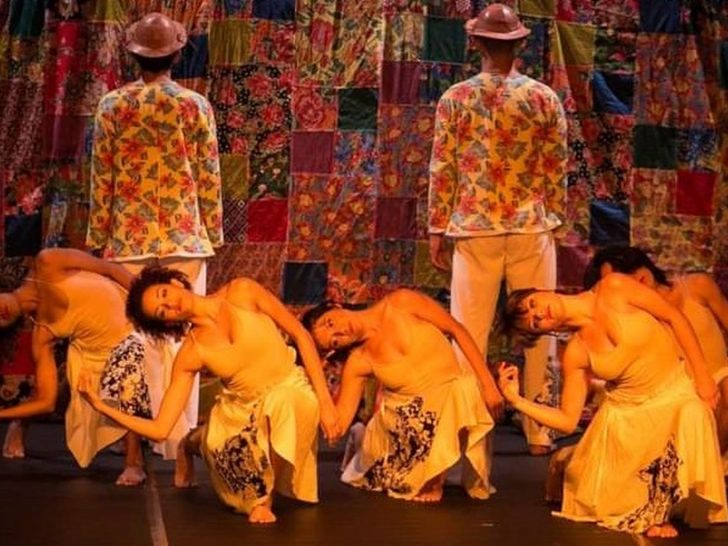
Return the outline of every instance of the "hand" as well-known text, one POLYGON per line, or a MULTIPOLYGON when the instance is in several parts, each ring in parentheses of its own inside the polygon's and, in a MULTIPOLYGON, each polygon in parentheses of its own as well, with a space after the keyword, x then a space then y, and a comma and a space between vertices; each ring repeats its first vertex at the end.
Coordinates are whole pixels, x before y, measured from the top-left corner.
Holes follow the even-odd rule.
POLYGON ((511 403, 518 399, 520 395, 519 376, 519 371, 516 366, 504 363, 498 367, 498 385, 505 398, 511 403))
POLYGON ((719 397, 719 391, 715 382, 710 375, 700 380, 695 380, 696 391, 700 398, 707 403, 713 411, 717 408, 719 397))
POLYGON ((450 271, 451 265, 448 258, 445 253, 444 242, 444 234, 431 234, 429 237, 429 242, 430 258, 431 262, 435 268, 444 272, 450 271))
POLYGON ((505 402, 503 397, 496 387, 486 387, 483 391, 483 398, 488 410, 495 422, 499 422, 502 418, 504 413, 505 402))
POLYGON ((77 387, 77 391, 81 394, 82 397, 94 407, 96 407, 100 399, 97 392, 94 388, 91 380, 90 373, 86 371, 82 371, 80 374, 77 387))
POLYGON ((342 438, 344 434, 339 419, 338 413, 333 405, 322 405, 320 407, 320 424, 327 442, 332 445, 342 438))

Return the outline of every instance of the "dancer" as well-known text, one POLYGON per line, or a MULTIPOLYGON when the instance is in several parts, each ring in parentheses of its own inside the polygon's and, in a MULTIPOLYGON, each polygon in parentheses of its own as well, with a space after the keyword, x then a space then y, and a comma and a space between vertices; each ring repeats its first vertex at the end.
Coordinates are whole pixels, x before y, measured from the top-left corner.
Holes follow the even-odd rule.
POLYGON ((560 516, 577 521, 592 521, 609 528, 661 537, 675 536, 677 531, 669 519, 678 515, 691 526, 728 521, 725 492, 711 406, 715 405, 718 394, 690 326, 682 314, 653 291, 625 275, 613 274, 600 281, 595 290, 572 295, 532 290, 515 291, 508 300, 505 323, 528 338, 560 330, 574 333, 564 352, 562 401, 559 408, 550 408, 520 397, 517 367, 501 366, 499 382, 502 391, 514 407, 548 426, 567 433, 575 431, 586 398, 590 372, 608 381, 604 400, 566 467, 560 516), (675 343, 676 338, 687 357, 695 382, 689 379, 675 343))
POLYGON ((728 352, 721 327, 728 332, 728 301, 712 277, 705 273, 690 273, 676 276, 668 280, 666 273, 656 265, 644 251, 636 247, 620 246, 615 245, 603 249, 596 253, 585 275, 585 288, 589 289, 603 276, 612 272, 618 272, 628 274, 643 284, 654 289, 673 305, 680 309, 693 327, 707 363, 709 372, 717 384, 721 394, 719 403, 716 409, 716 418, 720 448, 724 456, 724 466, 728 472, 728 352))
MULTIPOLYGON (((71 392, 71 399, 65 416, 67 445, 80 466, 86 468, 97 452, 126 435, 126 457, 124 470, 117 480, 117 485, 136 485, 144 481, 143 462, 139 438, 120 427, 111 425, 103 419, 78 395, 76 388, 80 374, 84 372, 93 386, 99 385, 102 372, 108 360, 130 358, 126 352, 115 348, 124 342, 127 347, 134 344, 131 325, 124 316, 124 288, 129 286, 132 277, 124 268, 73 249, 47 249, 40 252, 34 262, 34 267, 16 291, 0 294, 0 327, 7 328, 26 315, 34 321, 31 344, 36 366, 35 392, 31 398, 13 407, 0 410, 0 419, 20 419, 51 412, 55 408, 58 386, 54 347, 56 340, 65 338, 69 340, 66 369, 71 392)), ((143 348, 134 354, 143 360, 143 348)))
POLYGON ((343 371, 337 408, 343 429, 347 429, 357 411, 366 379, 373 375, 384 387, 381 401, 373 417, 369 420, 361 446, 342 474, 342 481, 356 487, 384 492, 393 497, 424 502, 435 502, 441 500, 446 471, 464 457, 463 485, 471 497, 485 499, 495 490, 489 484, 490 458, 486 443, 487 437, 503 410, 503 401, 475 343, 465 329, 433 300, 417 292, 401 289, 390 294, 371 307, 357 311, 330 304, 323 304, 308 311, 302 320, 322 350, 351 349, 343 371), (468 369, 460 367, 449 337, 454 339, 467 358, 468 369))
POLYGON ((312 338, 280 301, 253 280, 241 278, 231 281, 214 294, 205 297, 194 294, 185 275, 177 270, 160 267, 147 267, 133 283, 127 301, 127 312, 138 329, 154 337, 187 335, 175 360, 170 386, 164 396, 158 416, 153 420, 126 415, 101 400, 92 384, 83 382, 80 388, 89 402, 100 412, 145 437, 158 440, 165 438, 183 409, 190 394, 195 376, 204 367, 221 379, 224 389, 217 399, 203 431, 193 431, 180 453, 182 469, 192 473, 190 448, 199 443, 215 489, 222 501, 240 512, 247 513, 251 523, 269 523, 277 520, 272 510, 274 491, 308 502, 317 502, 316 441, 320 410, 323 429, 327 439, 341 435, 334 406, 327 390, 321 365, 312 338), (308 375, 296 364, 296 351, 286 344, 278 328, 288 334, 295 342, 308 375))

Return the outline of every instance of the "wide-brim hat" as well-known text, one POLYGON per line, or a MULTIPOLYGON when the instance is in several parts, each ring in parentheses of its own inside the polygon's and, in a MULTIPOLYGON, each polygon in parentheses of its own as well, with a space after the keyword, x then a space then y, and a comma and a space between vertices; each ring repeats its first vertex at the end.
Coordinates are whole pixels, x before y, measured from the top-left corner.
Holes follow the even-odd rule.
POLYGON ((509 7, 503 4, 495 3, 489 5, 480 12, 478 16, 467 21, 465 25, 465 29, 468 35, 500 40, 516 40, 521 39, 529 35, 531 31, 522 23, 514 11, 509 7))
POLYGON ((128 28, 126 34, 126 50, 143 57, 156 58, 168 56, 182 49, 187 41, 187 33, 183 25, 158 12, 148 14, 128 28))

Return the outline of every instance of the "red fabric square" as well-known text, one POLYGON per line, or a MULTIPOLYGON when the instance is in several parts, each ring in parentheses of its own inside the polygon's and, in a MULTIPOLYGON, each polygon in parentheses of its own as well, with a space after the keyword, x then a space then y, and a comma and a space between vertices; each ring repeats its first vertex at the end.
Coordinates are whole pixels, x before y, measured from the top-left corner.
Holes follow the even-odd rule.
POLYGON ((292 146, 291 169, 293 173, 331 173, 333 168, 334 132, 294 132, 292 139, 292 146))
POLYGON ((249 202, 247 211, 248 223, 248 242, 282 242, 286 240, 288 223, 288 201, 285 199, 262 199, 260 200, 254 200, 249 202))
POLYGON ((382 69, 381 96, 382 103, 389 104, 417 104, 419 99, 419 91, 421 71, 421 63, 417 62, 403 62, 383 61, 382 69))
POLYGON ((711 216, 713 213, 713 199, 714 191, 717 175, 713 172, 704 172, 678 171, 678 177, 676 193, 676 213, 681 214, 703 216, 711 216))
POLYGON ((584 274, 591 257, 588 246, 557 246, 557 253, 558 275, 558 286, 562 288, 582 288, 584 274))
POLYGON ((417 202, 416 198, 406 198, 388 197, 386 198, 379 198, 377 203, 375 235, 377 239, 416 239, 416 231, 417 202))

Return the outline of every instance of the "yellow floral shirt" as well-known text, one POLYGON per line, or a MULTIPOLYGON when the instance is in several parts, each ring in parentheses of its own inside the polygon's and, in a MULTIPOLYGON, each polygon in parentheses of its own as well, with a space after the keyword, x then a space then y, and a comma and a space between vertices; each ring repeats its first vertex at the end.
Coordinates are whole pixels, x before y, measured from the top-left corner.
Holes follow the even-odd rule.
POLYGON ((567 125, 563 109, 556 94, 544 84, 523 75, 508 78, 484 72, 449 88, 442 96, 437 106, 435 133, 430 166, 429 209, 429 233, 445 233, 455 237, 551 231, 561 224, 564 214, 567 149, 567 125))
POLYGON ((97 111, 94 130, 90 211, 86 245, 93 249, 102 249, 105 258, 120 261, 152 257, 183 256, 202 257, 214 254, 213 248, 223 244, 221 188, 218 148, 214 115, 209 102, 201 95, 170 81, 146 84, 140 79, 102 97, 97 111))

